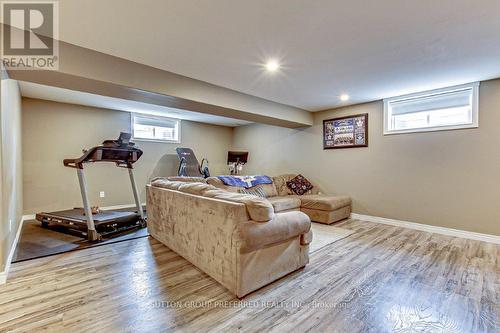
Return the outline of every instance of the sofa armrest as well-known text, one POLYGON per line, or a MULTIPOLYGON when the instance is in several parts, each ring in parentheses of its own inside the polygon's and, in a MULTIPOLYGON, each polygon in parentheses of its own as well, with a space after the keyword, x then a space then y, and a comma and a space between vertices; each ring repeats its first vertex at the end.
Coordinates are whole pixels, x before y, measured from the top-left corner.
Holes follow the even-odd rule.
POLYGON ((253 221, 247 221, 239 223, 236 230, 236 237, 239 242, 240 252, 245 253, 249 252, 302 235, 310 231, 311 225, 311 220, 307 215, 299 211, 283 212, 275 214, 272 220, 266 223, 260 223, 253 221))

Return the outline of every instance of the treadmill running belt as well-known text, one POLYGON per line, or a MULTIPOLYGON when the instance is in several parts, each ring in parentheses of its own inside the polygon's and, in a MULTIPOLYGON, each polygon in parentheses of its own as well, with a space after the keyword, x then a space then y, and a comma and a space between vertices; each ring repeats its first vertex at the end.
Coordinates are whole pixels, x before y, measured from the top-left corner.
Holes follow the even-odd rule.
MULTIPOLYGON (((127 211, 101 211, 100 213, 92 215, 93 219, 96 224, 102 222, 108 222, 112 220, 121 220, 129 218, 137 219, 137 214, 133 212, 127 211)), ((82 222, 86 223, 86 217, 82 208, 75 208, 75 209, 46 213, 48 215, 53 215, 58 217, 78 220, 82 220, 82 222)))

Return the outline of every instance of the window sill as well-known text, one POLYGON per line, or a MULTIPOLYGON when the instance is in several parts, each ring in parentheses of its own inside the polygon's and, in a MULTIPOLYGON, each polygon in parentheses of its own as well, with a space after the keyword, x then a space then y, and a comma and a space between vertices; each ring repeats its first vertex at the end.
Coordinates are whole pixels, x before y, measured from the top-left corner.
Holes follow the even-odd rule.
POLYGON ((384 135, 406 134, 415 133, 431 132, 442 131, 458 130, 465 129, 470 129, 477 128, 480 126, 477 124, 466 124, 468 125, 464 125, 442 126, 436 127, 420 128, 416 129, 394 130, 384 130, 384 135))
POLYGON ((138 138, 135 137, 131 139, 132 141, 143 142, 164 143, 167 144, 178 144, 182 141, 178 140, 164 140, 156 139, 138 138))

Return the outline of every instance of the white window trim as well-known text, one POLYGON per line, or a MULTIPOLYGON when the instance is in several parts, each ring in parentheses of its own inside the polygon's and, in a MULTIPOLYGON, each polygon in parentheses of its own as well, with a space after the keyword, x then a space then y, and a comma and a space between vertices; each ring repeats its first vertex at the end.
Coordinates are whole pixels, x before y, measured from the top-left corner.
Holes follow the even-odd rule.
POLYGON ((136 113, 130 112, 130 130, 132 134, 132 140, 135 141, 162 143, 171 144, 176 144, 181 143, 181 119, 161 116, 153 115, 145 113, 136 113), (134 124, 134 115, 150 117, 151 118, 164 119, 173 120, 178 122, 178 139, 176 140, 169 140, 151 139, 145 138, 135 137, 134 124))
POLYGON ((474 82, 472 83, 466 84, 432 90, 394 97, 385 99, 383 100, 384 104, 384 115, 383 119, 384 123, 384 135, 411 133, 426 132, 441 131, 461 129, 474 128, 479 127, 479 88, 480 82, 474 82), (452 125, 431 127, 399 130, 389 130, 389 103, 419 97, 426 97, 447 92, 451 92, 465 89, 472 88, 472 123, 468 124, 452 125))

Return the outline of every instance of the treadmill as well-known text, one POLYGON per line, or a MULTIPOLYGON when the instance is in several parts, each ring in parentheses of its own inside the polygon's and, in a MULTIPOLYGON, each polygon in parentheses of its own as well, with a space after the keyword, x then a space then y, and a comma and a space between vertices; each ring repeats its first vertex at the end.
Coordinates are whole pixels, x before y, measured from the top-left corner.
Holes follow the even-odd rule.
POLYGON ((133 172, 133 164, 140 158, 143 153, 139 148, 135 147, 135 143, 130 141, 131 134, 122 132, 117 140, 106 140, 99 146, 94 147, 88 150, 84 150, 84 154, 80 157, 75 159, 63 159, 64 166, 76 169, 80 187, 83 204, 83 208, 76 208, 68 210, 46 213, 44 212, 36 214, 36 219, 41 222, 43 227, 49 227, 49 225, 55 225, 62 226, 64 230, 70 233, 85 237, 90 241, 96 241, 101 240, 103 236, 110 234, 138 228, 144 228, 146 225, 146 220, 140 200, 133 172), (130 179, 136 207, 136 212, 130 211, 117 211, 109 210, 103 211, 93 214, 88 198, 86 180, 84 172, 84 165, 95 162, 113 162, 119 167, 128 169, 130 179))

